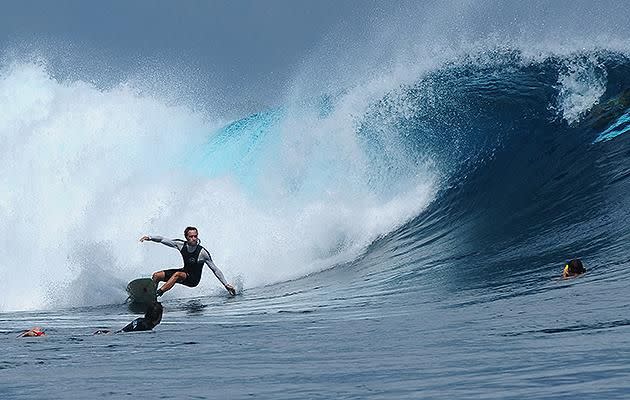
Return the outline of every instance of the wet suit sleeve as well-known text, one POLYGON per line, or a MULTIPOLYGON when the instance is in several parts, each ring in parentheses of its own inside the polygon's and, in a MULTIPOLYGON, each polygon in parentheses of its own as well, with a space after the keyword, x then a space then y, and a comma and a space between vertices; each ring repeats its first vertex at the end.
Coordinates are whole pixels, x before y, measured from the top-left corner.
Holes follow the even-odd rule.
POLYGON ((161 236, 149 236, 149 240, 154 242, 161 243, 169 247, 175 248, 179 250, 183 247, 184 243, 180 240, 173 240, 167 239, 161 236))
POLYGON ((228 285, 225 279, 223 274, 219 268, 214 264, 208 251, 205 248, 200 252, 199 257, 199 261, 203 260, 208 267, 212 270, 215 275, 224 286, 228 285))
POLYGON ((141 331, 152 330, 152 326, 146 322, 145 318, 137 318, 130 323, 124 327, 119 331, 117 332, 126 332, 141 331))

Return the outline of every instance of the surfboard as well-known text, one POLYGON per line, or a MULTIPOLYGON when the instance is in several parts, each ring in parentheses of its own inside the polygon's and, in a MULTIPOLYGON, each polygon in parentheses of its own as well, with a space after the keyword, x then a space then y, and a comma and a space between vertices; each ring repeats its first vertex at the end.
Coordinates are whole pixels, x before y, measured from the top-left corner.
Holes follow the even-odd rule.
POLYGON ((157 287, 151 278, 139 278, 132 281, 128 283, 126 290, 129 295, 129 301, 132 303, 149 304, 154 302, 157 300, 156 293, 157 287))

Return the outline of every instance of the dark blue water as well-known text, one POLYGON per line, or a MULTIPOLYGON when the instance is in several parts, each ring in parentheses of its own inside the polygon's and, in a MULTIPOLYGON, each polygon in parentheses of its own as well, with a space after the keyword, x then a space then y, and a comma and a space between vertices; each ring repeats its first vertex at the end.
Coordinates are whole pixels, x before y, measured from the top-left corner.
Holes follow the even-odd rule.
MULTIPOLYGON (((120 328, 135 317, 124 304, 5 312, 0 315, 0 339, 5 350, 0 358, 0 397, 13 399, 106 397, 175 398, 445 398, 580 398, 619 399, 630 397, 630 302, 626 272, 630 259, 630 136, 626 132, 630 101, 630 61, 625 54, 601 50, 528 60, 516 50, 477 54, 428 72, 370 102, 364 113, 353 120, 356 138, 372 168, 358 175, 352 163, 335 167, 333 158, 312 157, 300 174, 286 173, 291 184, 283 195, 288 205, 303 204, 303 199, 321 195, 323 187, 346 185, 352 191, 352 183, 337 177, 345 168, 352 179, 360 177, 376 199, 388 202, 429 163, 434 176, 432 197, 412 216, 375 235, 361 251, 352 253, 354 236, 347 232, 321 251, 328 263, 274 282, 249 285, 234 299, 215 292, 195 298, 165 297, 163 322, 151 333, 91 336, 97 328, 120 328), (566 259, 581 258, 589 272, 575 279, 559 280, 566 259), (15 339, 22 330, 34 325, 44 326, 48 334, 45 338, 15 339)), ((264 192, 269 154, 283 154, 282 121, 290 120, 295 111, 288 107, 258 114, 220 129, 191 167, 199 176, 231 173, 248 197, 279 199, 264 192)), ((348 94, 341 92, 324 99, 309 100, 302 106, 316 111, 314 121, 327 122, 348 94)), ((329 154, 345 143, 332 143, 329 154)))

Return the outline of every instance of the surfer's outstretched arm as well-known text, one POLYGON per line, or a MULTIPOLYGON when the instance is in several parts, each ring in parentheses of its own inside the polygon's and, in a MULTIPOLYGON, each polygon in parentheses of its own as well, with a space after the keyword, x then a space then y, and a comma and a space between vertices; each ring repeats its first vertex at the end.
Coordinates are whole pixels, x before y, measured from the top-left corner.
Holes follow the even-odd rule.
POLYGON ((200 260, 202 259, 208 267, 212 270, 214 274, 217 278, 223 285, 230 294, 235 295, 236 293, 234 287, 227 282, 222 272, 214 263, 206 249, 203 249, 200 254, 200 260))
POLYGON ((228 285, 227 281, 226 281, 224 276, 220 269, 216 266, 212 260, 205 261, 208 266, 213 272, 218 279, 224 286, 228 285))
POLYGON ((140 238, 140 242, 142 242, 146 241, 146 240, 164 244, 165 245, 169 247, 180 249, 183 245, 183 241, 178 241, 167 239, 161 236, 152 236, 146 235, 140 238))

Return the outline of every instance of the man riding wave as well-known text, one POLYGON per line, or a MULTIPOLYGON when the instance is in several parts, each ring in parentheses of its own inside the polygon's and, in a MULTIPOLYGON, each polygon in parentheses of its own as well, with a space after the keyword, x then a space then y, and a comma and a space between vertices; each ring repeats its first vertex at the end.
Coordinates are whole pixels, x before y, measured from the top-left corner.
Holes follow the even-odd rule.
POLYGON ((155 283, 162 282, 166 282, 157 291, 157 296, 160 296, 170 289, 177 283, 190 287, 196 287, 200 281, 204 263, 209 267, 228 292, 232 295, 236 294, 235 288, 226 281, 223 274, 220 270, 214 263, 208 251, 200 245, 197 228, 189 226, 185 229, 184 234, 186 241, 179 239, 168 240, 160 236, 150 236, 146 235, 140 238, 140 242, 149 241, 161 243, 169 247, 176 248, 182 256, 184 263, 183 268, 175 269, 168 269, 156 272, 152 274, 152 278, 155 283))

